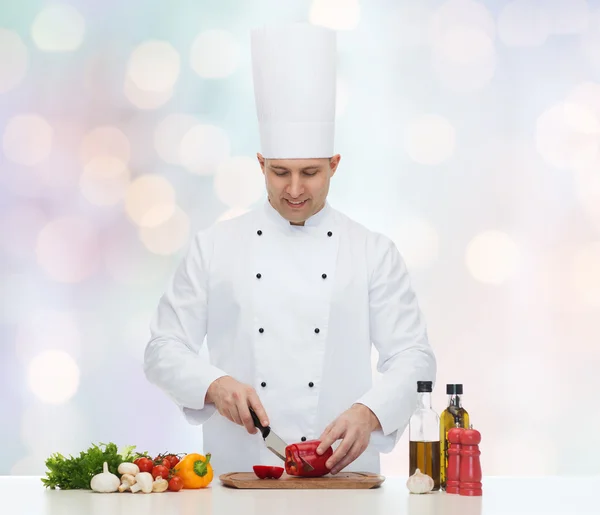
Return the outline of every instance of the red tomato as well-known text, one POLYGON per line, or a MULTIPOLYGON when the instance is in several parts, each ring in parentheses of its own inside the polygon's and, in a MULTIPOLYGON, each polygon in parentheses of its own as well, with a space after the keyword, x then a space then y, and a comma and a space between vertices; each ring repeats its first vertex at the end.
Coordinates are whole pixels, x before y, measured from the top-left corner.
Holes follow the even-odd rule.
POLYGON ((261 479, 279 479, 283 473, 284 469, 282 467, 270 466, 257 465, 252 467, 257 477, 261 479))
POLYGON ((175 455, 169 455, 165 457, 165 460, 168 460, 170 464, 170 468, 174 468, 179 462, 180 461, 178 457, 175 455))
POLYGON ((157 465, 152 468, 152 472, 151 473, 154 479, 155 479, 159 476, 160 476, 165 479, 169 479, 169 468, 164 465, 157 465))
POLYGON ((169 480, 169 484, 168 489, 170 491, 178 491, 182 489, 183 487, 183 480, 180 476, 175 476, 169 480))
POLYGON ((140 458, 134 461, 134 462, 138 467, 140 470, 140 472, 151 472, 154 466, 154 465, 153 461, 149 458, 147 458, 143 457, 145 458, 140 458))

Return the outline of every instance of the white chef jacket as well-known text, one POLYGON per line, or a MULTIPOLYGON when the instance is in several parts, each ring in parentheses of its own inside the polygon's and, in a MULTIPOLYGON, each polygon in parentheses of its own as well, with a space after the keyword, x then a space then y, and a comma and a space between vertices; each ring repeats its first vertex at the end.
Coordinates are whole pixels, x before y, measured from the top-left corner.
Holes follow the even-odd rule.
POLYGON ((236 471, 251 471, 256 464, 282 465, 282 461, 266 448, 260 433, 253 435, 219 414, 214 405, 204 403, 207 388, 216 379, 227 374, 255 388, 267 412, 272 430, 288 444, 318 438, 326 426, 354 403, 366 404, 377 416, 383 428, 372 433, 369 448, 344 470, 380 472, 379 453, 392 451, 416 407, 417 380, 435 381, 436 362, 404 261, 391 240, 360 225, 328 204, 302 226, 292 226, 266 200, 263 206, 234 219, 223 221, 197 233, 160 302, 151 324, 151 337, 145 352, 145 375, 179 406, 190 424, 203 424, 203 452, 210 453, 215 474, 236 471), (372 377, 371 357, 372 344, 379 353, 377 368, 381 374, 376 382, 372 377), (209 359, 198 353, 206 341, 209 359))

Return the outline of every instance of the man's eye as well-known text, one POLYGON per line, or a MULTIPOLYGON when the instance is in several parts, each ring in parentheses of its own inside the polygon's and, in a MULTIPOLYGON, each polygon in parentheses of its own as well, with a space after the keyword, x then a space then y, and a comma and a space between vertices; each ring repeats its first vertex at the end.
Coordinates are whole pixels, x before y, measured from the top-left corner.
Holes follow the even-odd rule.
POLYGON ((313 172, 311 173, 305 172, 305 176, 306 175, 310 177, 315 176, 317 172, 313 172))

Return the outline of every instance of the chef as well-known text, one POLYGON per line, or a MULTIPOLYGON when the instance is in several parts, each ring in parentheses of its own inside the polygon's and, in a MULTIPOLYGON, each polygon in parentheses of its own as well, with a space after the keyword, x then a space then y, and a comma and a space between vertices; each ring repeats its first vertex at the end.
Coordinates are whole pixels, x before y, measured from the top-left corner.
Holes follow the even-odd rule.
POLYGON ((219 222, 197 233, 161 300, 151 324, 151 337, 145 352, 145 375, 174 401, 191 424, 203 425, 204 452, 210 453, 215 473, 252 470, 254 464, 284 465, 267 447, 252 421, 248 406, 252 406, 260 419, 287 443, 321 439, 320 453, 332 444, 335 451, 327 464, 334 474, 342 470, 380 472, 380 453, 392 452, 416 406, 417 380, 435 380, 436 362, 405 264, 394 243, 386 236, 371 231, 332 207, 327 200, 330 183, 341 159, 334 151, 336 87, 336 40, 334 31, 306 24, 255 29, 251 35, 253 75, 261 145, 257 156, 266 182, 265 204, 239 217, 219 222), (372 378, 372 347, 378 352, 377 377, 372 378))

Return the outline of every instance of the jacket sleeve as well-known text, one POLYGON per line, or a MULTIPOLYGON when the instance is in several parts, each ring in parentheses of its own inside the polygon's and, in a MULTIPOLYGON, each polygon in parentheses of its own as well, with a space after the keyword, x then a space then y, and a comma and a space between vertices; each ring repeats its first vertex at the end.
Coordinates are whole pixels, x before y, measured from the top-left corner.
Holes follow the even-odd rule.
POLYGON ((205 423, 216 410, 213 404, 204 405, 205 395, 210 384, 216 379, 227 374, 199 355, 206 334, 207 320, 207 289, 212 243, 209 231, 197 233, 191 244, 186 256, 179 265, 165 293, 161 298, 150 327, 151 337, 145 351, 144 360, 144 371, 148 380, 166 393, 182 410, 189 420, 197 424, 205 423))
POLYGON ((435 383, 437 366, 435 356, 429 343, 425 323, 415 294, 412 288, 406 265, 394 243, 380 234, 378 244, 369 247, 374 254, 369 261, 373 266, 369 289, 370 333, 372 342, 379 354, 377 369, 381 375, 373 385, 357 402, 368 406, 379 419, 382 428, 373 433, 371 443, 380 452, 391 452, 405 430, 416 407, 417 393, 417 381, 428 380, 435 383))

